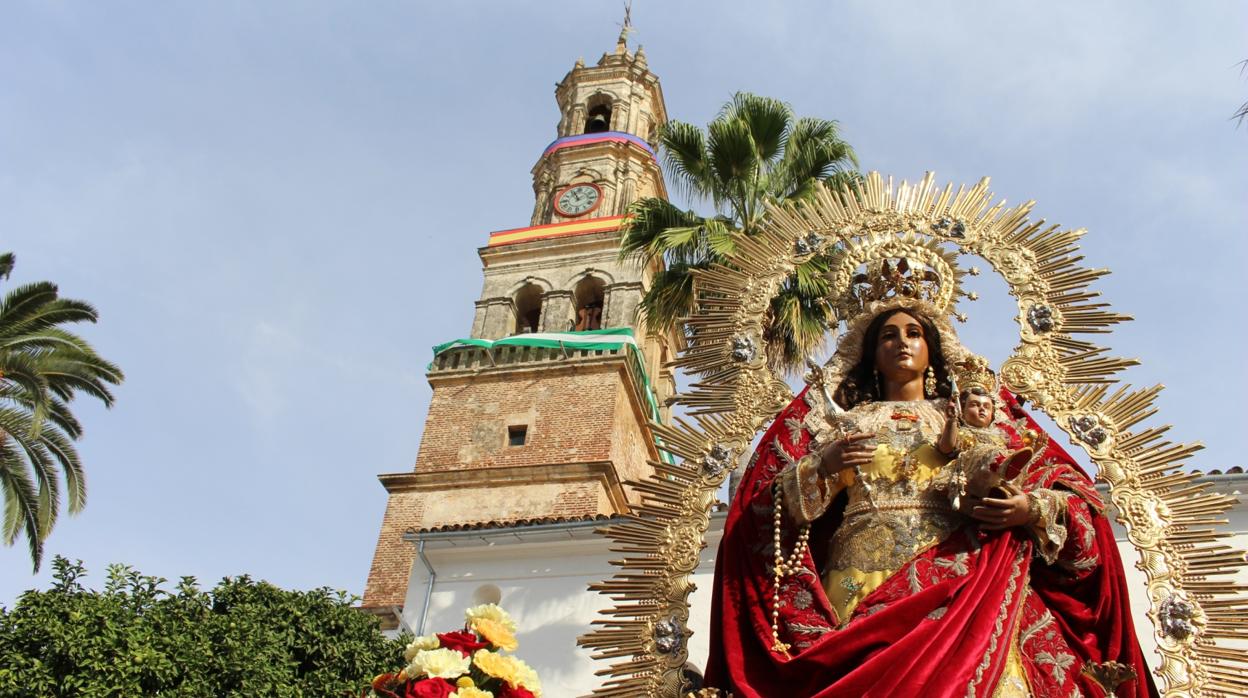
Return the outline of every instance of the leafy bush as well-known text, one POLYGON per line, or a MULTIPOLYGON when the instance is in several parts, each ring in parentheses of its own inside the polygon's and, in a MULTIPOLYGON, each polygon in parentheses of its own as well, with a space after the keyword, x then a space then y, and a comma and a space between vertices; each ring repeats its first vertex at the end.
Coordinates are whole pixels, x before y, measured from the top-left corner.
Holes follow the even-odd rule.
POLYGON ((0 696, 28 698, 112 698, 148 696, 187 698, 324 698, 358 695, 360 685, 402 661, 406 639, 388 640, 379 631, 376 618, 353 609, 354 597, 325 588, 304 592, 284 590, 245 576, 223 579, 212 591, 201 591, 193 577, 183 577, 172 593, 161 589, 166 580, 143 575, 124 565, 110 566, 103 591, 86 590, 80 581, 86 574, 82 565, 59 557, 54 560, 54 582, 51 590, 24 592, 12 610, 0 608, 0 696))

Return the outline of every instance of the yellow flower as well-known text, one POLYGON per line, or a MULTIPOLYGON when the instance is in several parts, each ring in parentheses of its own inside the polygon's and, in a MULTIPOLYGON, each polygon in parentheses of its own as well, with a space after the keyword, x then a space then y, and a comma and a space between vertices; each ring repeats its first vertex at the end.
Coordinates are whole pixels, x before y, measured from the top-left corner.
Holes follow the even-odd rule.
POLYGON ((509 651, 513 651, 518 647, 518 643, 512 631, 505 624, 490 618, 480 617, 471 621, 471 629, 497 648, 509 651))
POLYGON ((473 654, 472 661, 481 671, 490 676, 504 681, 514 688, 522 686, 540 698, 541 694, 540 682, 535 671, 523 661, 517 658, 482 649, 473 654))
POLYGON ((417 636, 406 648, 404 655, 405 661, 410 662, 415 657, 416 653, 422 650, 429 650, 438 648, 441 644, 436 635, 417 636))
POLYGON ((456 681, 456 686, 459 688, 470 688, 475 686, 473 679, 469 676, 463 676, 456 681))
POLYGON ((541 698, 542 693, 540 680, 536 671, 524 661, 517 658, 513 658, 516 668, 516 674, 517 684, 527 689, 537 698, 541 698))
POLYGON ((472 657, 472 663, 489 676, 506 681, 515 686, 515 658, 496 653, 485 649, 481 649, 476 651, 472 657))
POLYGON ((513 633, 516 631, 516 625, 513 619, 502 608, 495 604, 484 604, 468 608, 465 613, 466 620, 468 625, 472 625, 475 620, 483 618, 495 621, 503 625, 509 631, 513 633))
POLYGON ((468 672, 471 662, 469 658, 463 656, 459 651, 443 648, 438 649, 421 650, 416 653, 407 669, 409 675, 414 677, 424 675, 434 678, 455 679, 468 672))
POLYGON ((464 687, 451 694, 448 698, 494 698, 493 693, 489 691, 484 690, 473 687, 464 687))

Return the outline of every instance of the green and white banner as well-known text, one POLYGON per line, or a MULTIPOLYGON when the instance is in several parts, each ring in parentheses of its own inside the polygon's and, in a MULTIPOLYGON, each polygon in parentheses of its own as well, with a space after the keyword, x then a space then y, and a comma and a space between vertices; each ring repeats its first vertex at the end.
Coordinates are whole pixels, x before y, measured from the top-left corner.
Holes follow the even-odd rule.
POLYGON ((573 332, 535 333, 520 334, 496 340, 470 338, 454 340, 434 347, 433 352, 435 357, 444 351, 461 346, 474 346, 488 349, 503 346, 525 346, 595 350, 617 349, 627 345, 637 349, 638 345, 631 328, 612 328, 608 329, 573 332))

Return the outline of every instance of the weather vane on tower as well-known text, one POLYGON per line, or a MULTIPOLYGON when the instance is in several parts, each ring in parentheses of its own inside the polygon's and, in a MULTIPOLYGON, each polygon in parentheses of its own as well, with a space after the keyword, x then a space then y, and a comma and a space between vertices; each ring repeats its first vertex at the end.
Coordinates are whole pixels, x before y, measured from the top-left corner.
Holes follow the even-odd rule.
POLYGON ((621 45, 626 45, 629 34, 633 33, 635 30, 631 22, 631 8, 632 0, 625 1, 625 10, 623 22, 621 24, 621 31, 617 43, 621 45))

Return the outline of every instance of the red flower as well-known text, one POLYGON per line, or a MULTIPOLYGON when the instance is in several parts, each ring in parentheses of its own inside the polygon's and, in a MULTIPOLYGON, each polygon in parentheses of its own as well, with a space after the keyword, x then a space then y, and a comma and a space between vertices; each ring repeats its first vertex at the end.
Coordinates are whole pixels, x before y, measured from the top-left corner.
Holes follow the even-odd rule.
POLYGON ((423 680, 410 682, 407 686, 404 698, 446 698, 456 690, 455 686, 446 680, 439 678, 429 678, 423 680))
POLYGON ((458 650, 465 657, 471 656, 476 650, 488 647, 488 643, 478 640, 477 636, 473 633, 461 631, 442 633, 436 634, 443 648, 458 650))
POLYGON ((502 688, 495 692, 495 698, 535 698, 533 693, 523 687, 512 687, 508 684, 504 682, 502 688))

